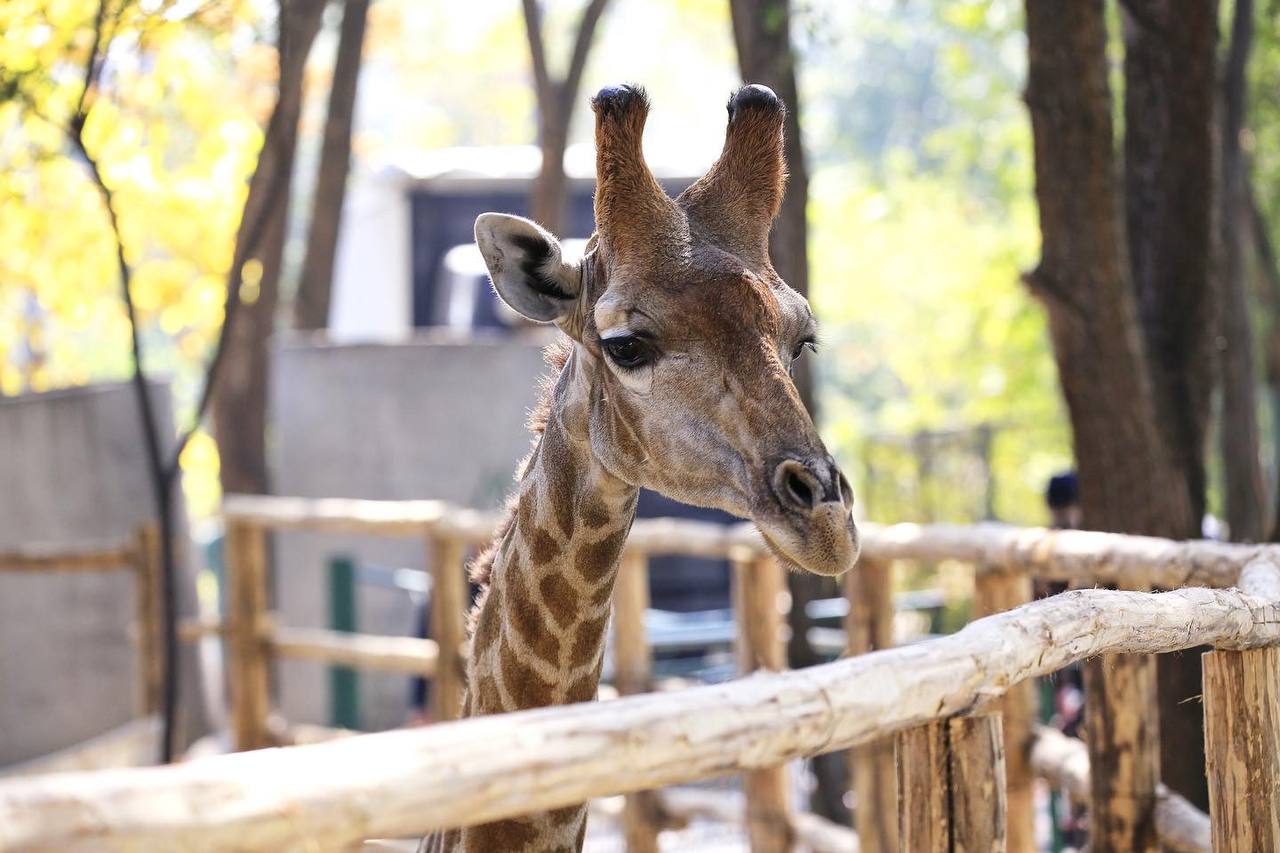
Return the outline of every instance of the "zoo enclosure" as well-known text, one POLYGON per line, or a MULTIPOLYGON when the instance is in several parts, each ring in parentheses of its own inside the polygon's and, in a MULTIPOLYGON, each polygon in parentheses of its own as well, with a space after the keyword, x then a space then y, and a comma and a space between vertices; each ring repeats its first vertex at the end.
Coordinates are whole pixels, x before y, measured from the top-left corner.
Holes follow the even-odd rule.
POLYGON ((140 716, 159 713, 162 700, 164 669, 164 646, 162 632, 162 595, 158 529, 154 521, 139 525, 131 537, 109 542, 71 547, 38 546, 0 551, 0 573, 19 573, 28 574, 128 572, 133 579, 135 608, 129 628, 131 640, 137 652, 139 677, 137 707, 140 716))
MULTIPOLYGON (((876 651, 802 671, 773 673, 678 693, 484 718, 279 751, 262 751, 172 767, 0 783, 0 849, 75 841, 101 849, 143 844, 273 848, 311 841, 338 848, 367 837, 412 835, 443 826, 481 821, 745 770, 754 850, 782 849, 790 833, 785 801, 771 795, 778 764, 802 755, 855 747, 855 787, 885 793, 884 779, 896 777, 897 807, 859 809, 862 849, 872 849, 896 813, 908 849, 997 846, 1026 850, 1032 773, 1050 776, 1105 810, 1117 785, 1140 810, 1153 810, 1161 842, 1179 849, 1207 849, 1205 819, 1150 780, 1144 791, 1132 778, 1088 778, 1079 744, 1065 745, 1031 729, 1025 690, 1014 686, 1086 657, 1123 652, 1141 656, 1209 643, 1204 695, 1214 849, 1255 849, 1280 840, 1280 735, 1274 714, 1280 668, 1280 573, 1276 549, 1083 533, 983 527, 865 527, 864 561, 851 578, 850 652, 887 646, 888 573, 897 559, 957 559, 975 564, 978 612, 992 612, 955 635, 903 648, 876 651), (1130 587, 1204 585, 1169 593, 1080 590, 1028 605, 1028 576, 1130 587), (893 763, 886 737, 907 760, 893 763)), ((413 527, 449 541, 486 536, 493 520, 438 505, 325 502, 277 503, 275 523, 349 524, 413 527)), ((765 635, 778 623, 776 568, 750 530, 683 523, 681 549, 735 560, 747 637, 765 635)), ((618 588, 621 598, 644 551, 667 541, 637 523, 618 588)), ((265 566, 265 540, 241 531, 236 549, 265 566)), ((229 531, 250 521, 249 507, 229 502, 229 531)), ((1126 745, 1140 766, 1152 745, 1138 739, 1126 745)), ((1153 710, 1115 706, 1118 719, 1153 710)), ((751 653, 762 658, 777 643, 770 639, 751 653)))

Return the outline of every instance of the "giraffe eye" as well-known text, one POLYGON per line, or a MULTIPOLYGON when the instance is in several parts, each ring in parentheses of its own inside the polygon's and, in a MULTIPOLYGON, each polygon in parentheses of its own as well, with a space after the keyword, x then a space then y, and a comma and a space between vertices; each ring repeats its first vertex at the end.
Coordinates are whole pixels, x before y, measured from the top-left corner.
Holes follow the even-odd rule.
POLYGON ((628 370, 638 368, 652 361, 656 354, 652 346, 647 342, 636 335, 624 334, 602 340, 602 345, 609 358, 619 367, 628 370))
POLYGON ((798 343, 792 353, 790 361, 787 366, 789 374, 793 373, 794 365, 797 360, 801 357, 806 349, 812 352, 817 352, 817 345, 815 340, 811 338, 806 338, 798 343))
POLYGON ((799 342, 793 352, 791 358, 792 362, 798 360, 803 354, 806 349, 816 353, 817 349, 817 344, 815 340, 810 337, 799 342))

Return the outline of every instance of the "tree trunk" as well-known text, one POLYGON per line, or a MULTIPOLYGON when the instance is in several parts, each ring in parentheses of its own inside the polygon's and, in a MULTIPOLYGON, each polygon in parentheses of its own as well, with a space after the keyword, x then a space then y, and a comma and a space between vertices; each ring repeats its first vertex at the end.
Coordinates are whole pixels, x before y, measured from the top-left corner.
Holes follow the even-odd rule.
MULTIPOLYGON (((1280 266, 1270 238, 1269 226, 1250 185, 1246 182, 1245 199, 1249 223, 1250 242, 1255 260, 1255 268, 1262 282, 1262 299, 1268 310, 1268 328, 1265 350, 1266 377, 1269 401, 1273 415, 1272 422, 1273 439, 1280 447, 1280 266)), ((1280 541, 1280 495, 1273 504, 1269 541, 1280 541)), ((1275 480, 1280 483, 1280 475, 1275 480)))
POLYGON ((1177 470, 1184 477, 1193 519, 1202 517, 1205 504, 1205 444, 1212 386, 1212 350, 1215 309, 1211 264, 1213 249, 1212 208, 1206 201, 1214 196, 1214 109, 1217 0, 1124 0, 1125 61, 1125 191, 1129 253, 1159 425, 1177 470))
MULTIPOLYGON (((1190 527, 1176 536, 1195 536, 1205 509, 1206 491, 1205 447, 1213 379, 1213 344, 1217 310, 1211 261, 1215 247, 1213 208, 1216 163, 1214 113, 1217 18, 1217 0, 1124 0, 1125 73, 1125 191, 1128 247, 1157 419, 1176 476, 1181 479, 1191 508, 1190 527)), ((1158 657, 1162 780, 1204 810, 1207 806, 1201 709, 1189 700, 1201 693, 1200 654, 1194 652, 1158 657)))
POLYGON ((580 19, 572 51, 564 77, 558 80, 552 76, 547 62, 541 12, 537 0, 523 0, 522 7, 529 47, 538 110, 539 144, 542 157, 540 171, 533 184, 530 201, 530 215, 552 233, 564 233, 567 181, 564 169, 564 156, 568 141, 574 104, 578 97, 583 73, 596 28, 609 0, 590 0, 580 19))
POLYGON ((353 120, 369 0, 346 0, 335 62, 307 245, 294 308, 294 326, 300 329, 327 329, 330 308, 335 257, 350 161, 353 120))
MULTIPOLYGON (((784 149, 789 176, 780 211, 769 238, 772 264, 783 280, 804 296, 808 296, 807 218, 808 176, 800 123, 801 110, 790 33, 790 0, 731 0, 730 6, 734 39, 742 78, 747 83, 759 83, 772 89, 785 102, 784 149)), ((788 663, 795 669, 821 662, 807 637, 811 624, 804 605, 826 594, 836 594, 823 578, 806 573, 790 573, 787 579, 792 602, 789 614, 788 663)), ((813 767, 819 783, 810 807, 823 816, 845 825, 850 819, 843 802, 843 795, 848 786, 848 767, 844 756, 831 755, 815 757, 813 767)), ((797 361, 794 377, 798 391, 811 415, 817 418, 811 356, 797 361)))
POLYGON ((1158 425, 1151 384, 1147 375, 1120 209, 1105 54, 1105 28, 1101 0, 1084 0, 1064 6, 1044 0, 1027 0, 1027 20, 1030 61, 1026 97, 1030 111, 1035 145, 1036 187, 1043 239, 1040 265, 1025 277, 1032 291, 1046 306, 1055 354, 1073 428, 1085 528, 1185 538, 1195 527, 1187 491, 1169 460, 1158 425))
POLYGON ((255 241, 256 250, 240 272, 240 313, 229 335, 220 379, 215 391, 212 408, 221 468, 220 473, 223 492, 266 492, 267 484, 265 437, 265 410, 270 339, 274 326, 287 217, 290 180, 296 144, 306 58, 320 26, 324 0, 296 0, 280 3, 280 74, 278 99, 264 142, 236 242, 255 241), (261 235, 250 234, 245 226, 263 219, 259 214, 262 204, 271 204, 261 235), (266 192, 274 184, 279 187, 279 192, 266 192), (257 189, 261 200, 252 197, 257 189))
MULTIPOLYGON (((1106 27, 1102 0, 1077 0, 1067 5, 1046 0, 1026 0, 1029 64, 1026 97, 1031 117, 1035 151, 1036 187, 1043 241, 1040 265, 1025 277, 1033 293, 1045 304, 1061 383, 1072 423, 1084 528, 1184 538, 1196 530, 1188 480, 1165 441, 1154 384, 1148 370, 1120 199, 1106 56, 1106 27)), ((1114 778, 1130 798, 1096 797, 1092 807, 1093 846, 1098 850, 1150 849, 1155 841, 1151 814, 1159 755, 1140 747, 1156 743, 1151 733, 1161 722, 1153 719, 1137 728, 1149 736, 1126 739, 1125 778, 1114 778)), ((1094 687, 1087 693, 1090 717, 1110 714, 1126 724, 1115 730, 1124 736, 1156 702, 1154 673, 1146 673, 1149 662, 1108 657, 1094 665, 1094 687), (1096 686, 1114 686, 1124 704, 1107 705, 1108 694, 1096 686)), ((1137 269, 1150 276, 1165 260, 1157 254, 1162 240, 1175 239, 1158 227, 1145 245, 1137 269)), ((1133 174, 1139 188, 1157 195, 1173 192, 1168 175, 1158 168, 1150 175, 1133 174)), ((1162 114, 1174 102, 1157 99, 1155 86, 1134 109, 1162 114)), ((1091 759, 1097 767, 1106 765, 1107 737, 1090 738, 1091 759)), ((1159 58, 1140 53, 1135 64, 1159 58)), ((1143 134, 1134 145, 1152 145, 1143 134)), ((1153 167, 1163 161, 1134 160, 1153 167)))
POLYGON ((1231 539, 1238 541, 1261 541, 1266 535, 1265 507, 1266 499, 1260 460, 1260 444, 1252 335, 1249 319, 1248 289, 1245 283, 1242 242, 1248 230, 1244 217, 1246 177, 1240 139, 1245 117, 1246 67, 1252 39, 1253 0, 1236 0, 1231 41, 1223 75, 1222 158, 1219 216, 1221 238, 1220 265, 1224 303, 1220 328, 1221 351, 1219 363, 1222 398, 1220 439, 1225 483, 1226 513, 1231 539))
POLYGON ((565 218, 567 198, 567 179, 564 168, 564 161, 572 102, 567 102, 559 86, 553 84, 554 91, 548 103, 539 105, 539 144, 541 155, 540 171, 534 180, 530 202, 531 217, 553 233, 562 233, 566 223, 565 218))

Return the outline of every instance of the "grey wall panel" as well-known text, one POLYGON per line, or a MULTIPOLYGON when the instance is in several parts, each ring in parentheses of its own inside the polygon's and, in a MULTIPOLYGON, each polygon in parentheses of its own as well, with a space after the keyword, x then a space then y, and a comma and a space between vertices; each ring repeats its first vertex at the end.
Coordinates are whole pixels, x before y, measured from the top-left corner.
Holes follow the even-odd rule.
MULTIPOLYGON (((389 499, 435 498, 479 508, 495 508, 511 487, 514 466, 530 448, 524 422, 537 397, 537 379, 546 372, 540 353, 546 337, 456 340, 428 333, 407 343, 386 345, 329 345, 296 338, 279 344, 273 370, 270 410, 273 492, 287 495, 389 499)), ((290 625, 327 626, 328 602, 327 560, 335 554, 350 554, 363 563, 424 568, 425 542, 290 533, 276 538, 276 597, 283 622, 290 625)), ((329 689, 325 666, 287 661, 279 667, 280 701, 287 720, 326 723, 329 718, 329 689)), ((362 724, 369 729, 401 725, 406 712, 409 679, 393 675, 361 674, 362 724)), ((363 586, 359 591, 359 628, 367 633, 411 633, 415 614, 405 594, 363 586)))
MULTIPOLYGON (((28 759, 77 743, 135 717, 138 695, 137 658, 128 633, 135 611, 132 578, 127 574, 0 574, 0 766, 28 759)), ((40 543, 71 547, 131 537, 138 523, 153 517, 150 485, 132 388, 121 384, 106 384, 50 393, 0 399, 0 549, 40 543)), ((203 733, 204 709, 199 696, 195 654, 184 654, 184 672, 194 677, 184 686, 186 737, 203 733)), ((171 418, 167 385, 152 389, 165 437, 171 436, 171 418)), ((181 593, 187 612, 194 611, 194 587, 185 573, 181 593)))

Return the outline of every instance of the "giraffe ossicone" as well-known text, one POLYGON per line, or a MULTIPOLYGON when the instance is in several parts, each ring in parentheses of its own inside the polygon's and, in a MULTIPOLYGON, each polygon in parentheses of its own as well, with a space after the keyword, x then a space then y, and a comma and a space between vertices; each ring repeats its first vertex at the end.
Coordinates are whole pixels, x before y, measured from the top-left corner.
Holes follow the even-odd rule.
MULTIPOLYGON (((476 239, 500 299, 527 318, 557 325, 566 339, 553 355, 558 374, 533 422, 538 438, 519 475, 509 518, 472 570, 484 590, 474 612, 464 717, 594 699, 617 566, 641 486, 694 505, 719 508, 754 521, 777 558, 789 567, 833 576, 852 568, 859 552, 850 487, 821 441, 790 377, 791 362, 816 340, 815 320, 805 299, 783 282, 768 261, 768 234, 784 190, 783 104, 767 87, 751 85, 733 94, 722 155, 706 174, 674 200, 663 191, 643 160, 641 138, 650 103, 636 86, 608 87, 593 98, 597 155, 596 231, 580 261, 564 259, 557 239, 528 218, 487 212, 476 221, 476 239)), ((579 851, 585 830, 586 806, 571 807, 444 833, 429 838, 426 849, 469 853, 579 851)))

